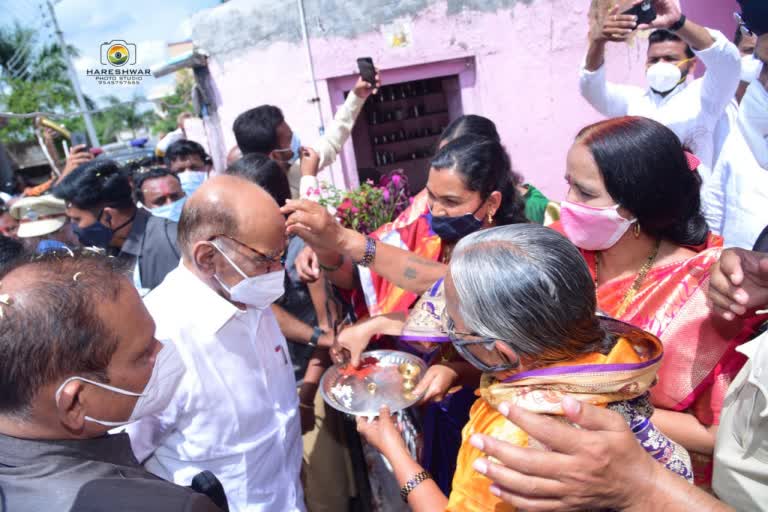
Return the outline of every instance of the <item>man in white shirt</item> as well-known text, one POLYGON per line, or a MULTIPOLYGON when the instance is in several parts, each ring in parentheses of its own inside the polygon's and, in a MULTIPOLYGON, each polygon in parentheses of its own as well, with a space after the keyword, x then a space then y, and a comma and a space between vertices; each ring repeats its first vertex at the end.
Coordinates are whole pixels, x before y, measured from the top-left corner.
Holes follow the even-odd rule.
MULTIPOLYGON (((234 120, 233 129, 238 146, 243 155, 251 153, 262 153, 277 161, 287 172, 293 198, 305 198, 307 189, 317 182, 313 179, 305 183, 299 164, 301 141, 285 120, 282 112, 278 107, 270 105, 262 105, 242 113, 234 120)), ((375 87, 360 78, 336 114, 333 120, 325 129, 325 133, 310 145, 317 153, 319 157, 318 170, 322 170, 334 162, 344 143, 348 140, 355 122, 369 96, 377 91, 379 77, 377 74, 375 87)))
POLYGON ((258 186, 236 176, 219 176, 210 179, 186 202, 179 225, 179 245, 182 252, 182 263, 146 299, 146 304, 157 325, 157 338, 174 342, 188 369, 170 405, 163 413, 144 419, 127 428, 137 457, 153 473, 185 486, 201 470, 211 470, 223 484, 232 511, 303 511, 305 507, 300 479, 302 449, 296 385, 285 340, 269 306, 283 294, 284 270, 281 260, 286 246, 284 219, 272 197, 258 186))
MULTIPOLYGON (((702 193, 703 212, 711 229, 724 237, 726 246, 733 246, 748 249, 752 248, 761 232, 768 224, 768 117, 768 66, 764 65, 760 75, 748 88, 742 100, 735 129, 728 136, 721 155, 710 179, 706 181, 702 193)), ((759 36, 754 54, 761 62, 768 62, 768 32, 759 36)))
POLYGON ((682 14, 675 0, 654 0, 657 17, 648 27, 659 29, 650 35, 646 66, 649 88, 607 83, 604 57, 607 42, 623 42, 635 31, 636 17, 619 14, 618 8, 612 9, 601 23, 590 30, 590 45, 580 79, 581 94, 596 110, 608 117, 635 115, 651 118, 670 128, 704 163, 700 171, 705 181, 716 160, 715 147, 722 145, 715 140, 715 127, 734 96, 739 81, 740 69, 740 56, 736 47, 720 32, 704 28, 689 20, 682 14), (688 83, 685 78, 693 74, 697 57, 708 67, 704 77, 688 83))

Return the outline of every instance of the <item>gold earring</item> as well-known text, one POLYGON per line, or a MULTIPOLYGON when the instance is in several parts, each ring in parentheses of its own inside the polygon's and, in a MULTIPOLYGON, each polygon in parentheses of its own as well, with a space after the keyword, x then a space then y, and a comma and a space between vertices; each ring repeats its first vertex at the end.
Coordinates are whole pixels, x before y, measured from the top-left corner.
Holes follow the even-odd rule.
POLYGON ((488 224, 492 224, 493 222, 493 217, 494 213, 489 210, 488 212, 487 219, 488 224))
POLYGON ((637 221, 634 225, 633 232, 635 239, 639 239, 641 231, 640 225, 637 221))

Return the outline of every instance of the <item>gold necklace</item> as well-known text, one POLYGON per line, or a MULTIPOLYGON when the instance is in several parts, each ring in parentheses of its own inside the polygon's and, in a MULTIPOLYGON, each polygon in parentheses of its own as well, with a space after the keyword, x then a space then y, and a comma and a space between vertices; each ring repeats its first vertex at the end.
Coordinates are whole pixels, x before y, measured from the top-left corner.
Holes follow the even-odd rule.
MULTIPOLYGON (((639 271, 634 281, 625 294, 620 305, 619 309, 616 314, 616 318, 621 318, 631 304, 637 294, 653 264, 658 254, 661 242, 661 240, 657 240, 653 251, 639 271)), ((598 273, 599 271, 599 253, 595 253, 595 286, 597 290, 599 279, 598 273)))

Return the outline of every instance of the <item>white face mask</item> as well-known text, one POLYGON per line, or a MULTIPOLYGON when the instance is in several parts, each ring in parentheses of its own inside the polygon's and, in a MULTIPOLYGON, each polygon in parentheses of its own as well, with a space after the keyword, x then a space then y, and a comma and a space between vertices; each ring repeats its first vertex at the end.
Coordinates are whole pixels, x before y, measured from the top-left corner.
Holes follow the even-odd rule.
POLYGON ((154 216, 167 219, 172 221, 178 223, 187 198, 184 197, 179 200, 150 209, 150 213, 154 216))
POLYGON ((74 376, 67 379, 60 385, 55 394, 57 405, 61 393, 65 385, 74 380, 79 380, 119 394, 139 397, 129 418, 125 421, 109 421, 101 420, 85 415, 86 420, 106 426, 112 427, 126 425, 148 416, 162 412, 169 404, 185 371, 185 366, 172 342, 164 343, 162 348, 157 355, 152 373, 142 393, 136 393, 78 376, 74 376))
POLYGON ((763 63, 752 55, 748 55, 741 58, 741 74, 740 79, 742 82, 751 83, 756 80, 762 71, 763 63))
POLYGON ((650 87, 655 91, 661 93, 666 93, 672 90, 683 81, 682 73, 678 65, 673 64, 666 62, 659 62, 650 66, 645 73, 650 87))
POLYGON ((208 172, 202 171, 195 171, 189 170, 177 174, 182 186, 183 191, 187 197, 191 196, 208 178, 208 172))
POLYGON ((748 87, 740 105, 738 121, 742 133, 759 165, 764 169, 768 170, 768 91, 757 79, 748 87))
POLYGON ((272 305, 275 301, 284 295, 284 289, 285 271, 284 269, 252 277, 247 276, 216 243, 211 243, 222 255, 227 261, 243 278, 241 281, 231 288, 226 285, 216 276, 214 277, 229 295, 232 301, 239 302, 260 310, 265 309, 272 305))

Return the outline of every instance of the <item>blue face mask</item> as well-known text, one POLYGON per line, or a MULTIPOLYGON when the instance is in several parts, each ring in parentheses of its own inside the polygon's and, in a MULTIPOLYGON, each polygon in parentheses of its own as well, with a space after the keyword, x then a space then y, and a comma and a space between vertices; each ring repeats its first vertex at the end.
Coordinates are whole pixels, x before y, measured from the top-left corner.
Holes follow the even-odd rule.
POLYGON ((73 225, 73 231, 83 246, 88 247, 108 248, 114 234, 133 222, 135 217, 135 213, 126 221, 114 229, 112 229, 100 222, 104 212, 102 209, 97 217, 97 221, 83 229, 77 225, 73 225))
POLYGON ((150 211, 153 216, 163 218, 178 223, 179 221, 182 210, 187 198, 184 197, 176 201, 153 208, 150 211))
POLYGON ((483 224, 482 220, 478 220, 472 213, 454 217, 446 216, 433 216, 430 211, 427 215, 431 230, 440 237, 443 242, 454 242, 468 235, 481 229, 483 224))
POLYGON ((295 161, 299 159, 300 155, 301 141, 294 131, 293 133, 291 143, 291 149, 293 153, 290 163, 294 163, 295 161))
POLYGON ((206 180, 208 177, 208 173, 204 171, 195 171, 189 170, 177 174, 182 186, 183 191, 187 197, 191 196, 206 180))
POLYGON ((73 231, 78 238, 81 244, 86 247, 90 247, 107 248, 113 237, 113 231, 108 227, 98 221, 84 228, 80 228, 78 225, 73 226, 73 231))

